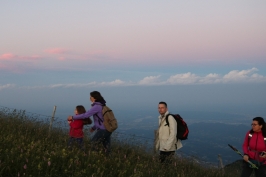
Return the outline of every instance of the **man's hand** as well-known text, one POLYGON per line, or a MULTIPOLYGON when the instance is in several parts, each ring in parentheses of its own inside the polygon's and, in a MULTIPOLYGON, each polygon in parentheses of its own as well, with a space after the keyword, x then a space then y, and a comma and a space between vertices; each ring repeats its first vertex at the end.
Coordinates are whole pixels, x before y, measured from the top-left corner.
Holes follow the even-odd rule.
POLYGON ((72 116, 68 116, 68 119, 66 120, 71 121, 73 120, 72 116))

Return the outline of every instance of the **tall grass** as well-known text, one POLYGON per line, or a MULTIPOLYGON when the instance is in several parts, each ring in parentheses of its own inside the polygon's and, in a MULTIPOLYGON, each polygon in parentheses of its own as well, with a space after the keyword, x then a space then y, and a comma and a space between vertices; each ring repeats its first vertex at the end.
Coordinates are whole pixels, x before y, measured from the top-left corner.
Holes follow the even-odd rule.
POLYGON ((26 116, 24 111, 18 111, 14 110, 2 109, 0 112, 0 176, 7 177, 29 176, 36 177, 40 176, 45 177, 72 177, 70 176, 82 177, 154 177, 222 177, 226 176, 231 177, 240 176, 237 170, 231 170, 225 174, 220 169, 203 167, 190 160, 175 158, 172 164, 161 164, 158 160, 158 156, 146 152, 145 148, 117 139, 113 137, 112 146, 112 151, 111 155, 107 157, 102 152, 95 152, 90 150, 90 141, 89 136, 84 137, 86 148, 85 152, 75 148, 71 150, 67 149, 68 133, 66 129, 58 127, 54 127, 49 135, 49 124, 42 120, 34 119, 34 117, 26 116))

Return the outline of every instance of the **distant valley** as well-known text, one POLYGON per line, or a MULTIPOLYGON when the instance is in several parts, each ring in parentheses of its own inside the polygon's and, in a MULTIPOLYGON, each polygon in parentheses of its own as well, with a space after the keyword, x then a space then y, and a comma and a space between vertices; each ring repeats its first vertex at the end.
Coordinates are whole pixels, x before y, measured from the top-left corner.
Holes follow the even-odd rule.
MULTIPOLYGON (((244 115, 210 113, 189 112, 189 113, 180 114, 188 124, 190 132, 189 135, 188 140, 182 141, 183 147, 176 153, 180 156, 188 157, 192 157, 198 159, 203 162, 210 163, 214 165, 218 165, 218 159, 217 157, 219 153, 222 158, 224 165, 228 164, 240 159, 241 157, 229 148, 227 144, 230 144, 242 151, 242 144, 246 133, 250 128, 249 124, 253 118, 244 115)), ((120 122, 120 127, 116 134, 121 138, 130 139, 139 143, 145 143, 152 148, 154 136, 154 131, 158 126, 158 115, 143 116, 146 114, 144 113, 139 115, 134 119, 128 117, 128 119, 122 119, 120 122), (135 137, 130 136, 135 134, 135 137)))
MULTIPOLYGON (((250 124, 254 115, 236 114, 232 113, 216 112, 192 111, 172 111, 175 113, 179 113, 188 124, 190 132, 187 140, 182 142, 184 147, 177 151, 177 155, 185 157, 191 157, 205 163, 217 166, 218 162, 217 156, 220 154, 222 158, 224 165, 229 164, 237 160, 241 159, 241 157, 229 148, 227 144, 231 144, 241 151, 242 151, 242 145, 245 134, 251 128, 250 124)), ((158 128, 158 114, 156 109, 151 110, 116 110, 115 115, 119 123, 119 127, 113 135, 115 137, 119 140, 138 145, 143 145, 152 151, 153 147, 154 134, 154 130, 158 128)), ((65 123, 66 118, 62 118, 65 123)))

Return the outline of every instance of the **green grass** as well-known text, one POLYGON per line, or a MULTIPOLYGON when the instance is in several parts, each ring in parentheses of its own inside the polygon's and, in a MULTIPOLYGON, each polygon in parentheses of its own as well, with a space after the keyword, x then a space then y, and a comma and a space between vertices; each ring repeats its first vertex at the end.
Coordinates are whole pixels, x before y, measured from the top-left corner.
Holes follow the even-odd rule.
POLYGON ((146 152, 143 148, 129 144, 113 137, 112 142, 112 153, 108 158, 100 152, 97 153, 90 151, 90 144, 89 137, 84 137, 86 148, 85 153, 77 149, 67 150, 68 130, 58 127, 54 127, 49 135, 49 123, 25 116, 25 112, 21 111, 2 109, 0 113, 0 176, 7 177, 29 176, 36 177, 40 176, 45 177, 69 177, 73 176, 82 177, 154 177, 209 177, 239 176, 239 169, 232 169, 224 174, 220 169, 203 167, 187 159, 180 159, 176 158, 172 164, 164 165, 158 162, 158 155, 154 155, 146 152))

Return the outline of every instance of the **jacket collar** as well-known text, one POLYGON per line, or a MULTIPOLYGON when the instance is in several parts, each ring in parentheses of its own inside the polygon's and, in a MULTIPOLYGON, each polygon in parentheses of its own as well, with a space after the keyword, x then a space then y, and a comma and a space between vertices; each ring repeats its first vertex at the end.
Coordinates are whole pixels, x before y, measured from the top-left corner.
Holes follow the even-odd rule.
POLYGON ((93 102, 91 105, 91 106, 98 105, 103 105, 99 102, 93 102))
POLYGON ((167 111, 164 115, 160 115, 159 118, 160 119, 162 120, 166 118, 166 116, 170 113, 167 111))

